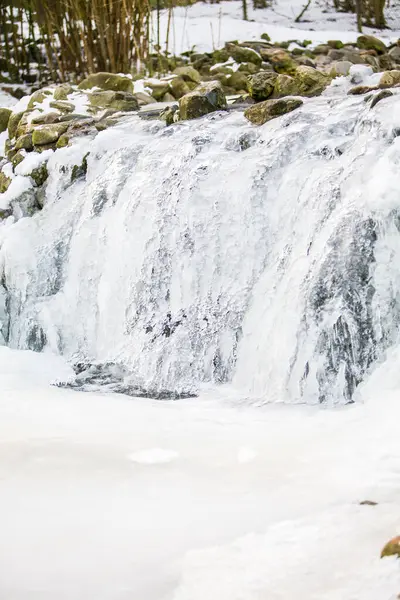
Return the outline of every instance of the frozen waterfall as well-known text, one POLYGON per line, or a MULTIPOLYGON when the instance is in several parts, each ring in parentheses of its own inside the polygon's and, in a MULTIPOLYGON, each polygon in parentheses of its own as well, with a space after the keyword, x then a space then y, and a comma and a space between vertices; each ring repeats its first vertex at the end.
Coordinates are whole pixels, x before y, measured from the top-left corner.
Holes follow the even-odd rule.
POLYGON ((363 378, 384 356, 385 350, 397 343, 400 317, 400 107, 398 93, 371 109, 363 98, 335 93, 307 101, 301 109, 256 129, 247 123, 241 112, 220 113, 192 122, 183 122, 167 128, 161 123, 130 116, 122 124, 53 154, 49 162, 49 178, 43 210, 32 217, 0 225, 0 329, 4 342, 12 347, 58 352, 76 366, 78 383, 101 382, 112 387, 117 380, 124 390, 158 396, 191 394, 208 385, 230 384, 243 395, 259 401, 322 402, 350 401, 363 378), (87 154, 88 171, 71 184, 71 171, 87 154))

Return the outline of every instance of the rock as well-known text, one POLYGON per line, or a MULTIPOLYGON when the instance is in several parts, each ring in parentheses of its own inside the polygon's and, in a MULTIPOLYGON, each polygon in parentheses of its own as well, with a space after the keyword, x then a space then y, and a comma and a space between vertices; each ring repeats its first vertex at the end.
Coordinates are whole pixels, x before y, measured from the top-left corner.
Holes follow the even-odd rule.
POLYGON ((350 61, 343 60, 341 61, 337 61, 333 62, 330 66, 330 73, 329 73, 331 77, 346 76, 348 75, 352 64, 350 61))
POLYGON ((225 96, 223 92, 221 84, 217 81, 200 84, 196 89, 182 97, 179 101, 179 115, 181 120, 195 119, 202 116, 217 110, 225 109, 227 105, 225 96))
POLYGON ((120 75, 104 72, 101 72, 90 75, 78 85, 78 89, 89 89, 96 87, 104 91, 125 92, 132 94, 134 89, 132 80, 126 77, 120 75))
POLYGON ((225 47, 229 55, 238 63, 252 63, 258 66, 261 66, 262 58, 260 54, 254 50, 250 48, 243 47, 232 43, 226 43, 225 47))
POLYGON ((298 65, 293 59, 288 52, 278 49, 279 50, 273 49, 275 50, 261 51, 264 60, 268 60, 272 66, 275 72, 279 73, 293 75, 298 65))
POLYGON ((31 133, 27 133, 17 138, 15 146, 15 149, 18 150, 25 149, 23 150, 31 151, 33 150, 32 135, 31 133))
POLYGON ((360 505, 371 506, 376 506, 378 503, 374 501, 368 500, 364 500, 359 503, 360 505))
POLYGON ((294 74, 294 78, 298 87, 298 93, 303 96, 312 97, 320 95, 331 82, 331 78, 327 75, 311 67, 303 66, 299 66, 294 74))
POLYGON ((151 95, 145 92, 137 92, 133 94, 135 95, 134 96, 138 102, 139 107, 142 106, 149 104, 155 103, 157 101, 151 95))
POLYGON ((78 178, 85 177, 87 172, 87 158, 90 154, 88 153, 83 157, 82 162, 80 165, 74 165, 71 172, 71 183, 78 179, 78 178))
POLYGON ((239 66, 238 71, 240 72, 244 72, 247 74, 254 74, 258 72, 259 71, 259 67, 253 63, 241 63, 239 66))
POLYGON ((32 118, 31 123, 33 125, 50 124, 54 123, 58 121, 60 117, 59 113, 53 112, 48 112, 50 113, 45 113, 32 118))
POLYGON ((400 536, 396 536, 387 543, 384 547, 381 553, 381 558, 394 555, 400 557, 400 536))
POLYGON ((58 110, 63 113, 70 113, 74 112, 75 108, 74 104, 64 101, 54 101, 50 102, 50 107, 58 110))
POLYGON ((237 91, 247 91, 248 87, 248 79, 245 73, 239 71, 235 71, 228 79, 228 83, 230 87, 237 91))
POLYGON ((7 130, 9 120, 10 116, 12 113, 12 111, 6 108, 0 108, 0 133, 1 133, 7 130))
POLYGON ((18 125, 21 119, 24 114, 24 112, 20 112, 16 113, 12 113, 9 118, 8 125, 8 134, 10 139, 14 138, 17 130, 18 125))
POLYGON ((176 99, 175 98, 170 92, 167 92, 164 96, 162 100, 164 102, 170 103, 171 102, 175 102, 176 99))
POLYGON ((248 84, 248 89, 251 96, 254 100, 258 101, 262 101, 268 99, 272 95, 274 88, 275 82, 278 76, 275 72, 262 71, 254 75, 249 77, 248 84))
POLYGON ((58 123, 56 124, 42 125, 33 130, 32 135, 32 141, 35 146, 42 146, 55 143, 63 133, 65 133, 68 127, 68 123, 58 123))
POLYGON ((178 120, 179 120, 179 110, 178 106, 174 105, 175 106, 170 106, 162 110, 159 116, 160 119, 166 122, 166 125, 169 126, 171 125, 178 120))
POLYGON ((89 94, 89 101, 92 107, 101 108, 111 108, 120 111, 130 112, 139 110, 139 106, 135 97, 130 93, 110 91, 96 91, 89 94))
POLYGON ((56 142, 52 142, 54 143, 50 143, 41 145, 34 146, 34 151, 40 153, 47 151, 45 150, 50 150, 55 151, 56 149, 56 142))
POLYGON ((299 95, 299 91, 298 86, 294 78, 288 75, 283 74, 279 74, 275 81, 273 92, 273 98, 279 98, 292 95, 299 95))
POLYGON ((51 95, 51 92, 48 90, 38 90, 32 94, 28 104, 28 110, 32 110, 36 108, 36 104, 42 104, 44 100, 45 100, 47 96, 51 95))
POLYGON ((28 133, 31 129, 32 128, 30 124, 28 118, 29 120, 30 111, 26 111, 22 116, 18 124, 17 129, 15 135, 16 138, 20 137, 28 133))
POLYGON ((376 70, 383 71, 387 71, 392 70, 396 68, 396 64, 387 53, 383 55, 380 55, 378 58, 374 57, 367 57, 375 61, 377 60, 378 62, 378 69, 376 70))
POLYGON ((229 55, 226 49, 218 49, 220 50, 216 50, 212 53, 213 63, 215 64, 224 63, 229 60, 229 55))
POLYGON ((157 101, 161 101, 163 97, 170 89, 170 85, 168 81, 161 81, 151 80, 149 81, 145 81, 145 85, 151 89, 151 94, 153 98, 157 101))
POLYGON ((383 73, 380 79, 379 84, 379 88, 385 88, 392 87, 397 84, 400 83, 400 70, 390 70, 392 71, 387 71, 383 73))
POLYGON ((400 46, 397 45, 390 49, 388 53, 391 58, 395 63, 400 64, 400 46))
POLYGON ((63 148, 67 146, 68 146, 70 137, 69 139, 68 133, 67 135, 66 133, 61 135, 56 144, 56 148, 63 148))
POLYGON ((71 85, 67 83, 66 83, 59 85, 55 88, 54 92, 53 97, 55 101, 59 101, 66 100, 69 94, 73 93, 73 89, 71 85))
POLYGON ((386 98, 393 96, 393 92, 392 92, 388 89, 383 89, 375 95, 372 99, 371 103, 370 108, 373 108, 377 103, 386 98))
POLYGON ((197 84, 201 82, 201 78, 200 74, 194 67, 190 66, 183 66, 175 69, 173 73, 185 81, 190 81, 197 84))
POLYGON ((348 92, 349 95, 360 95, 375 91, 379 89, 377 86, 358 85, 350 89, 348 92))
POLYGON ((11 179, 6 176, 3 172, 4 171, 0 171, 0 193, 3 193, 7 191, 11 183, 11 179))
POLYGON ((344 46, 343 42, 339 40, 328 40, 328 42, 327 43, 330 48, 337 49, 342 49, 344 46))
POLYGON ((301 106, 303 102, 300 98, 285 97, 287 98, 267 100, 251 106, 245 110, 244 115, 250 122, 257 125, 261 125, 275 118, 290 112, 301 106))
POLYGON ((189 87, 183 78, 179 77, 174 77, 170 82, 170 88, 174 99, 179 99, 183 96, 191 91, 189 87))
POLYGON ((321 55, 319 54, 326 55, 330 52, 331 48, 331 46, 327 44, 319 44, 313 48, 313 53, 316 55, 321 55))
POLYGON ((378 54, 382 54, 386 52, 386 47, 384 43, 376 37, 368 35, 362 35, 357 38, 357 44, 358 48, 368 50, 375 50, 378 54))
POLYGON ((26 154, 22 150, 18 150, 13 156, 11 160, 12 165, 14 169, 25 159, 26 154))
POLYGON ((39 187, 44 184, 48 177, 48 172, 47 168, 46 163, 43 163, 43 164, 36 168, 31 171, 30 176, 33 180, 36 186, 39 187))
POLYGON ((266 40, 264 41, 270 42, 271 40, 270 36, 266 33, 262 33, 264 34, 261 34, 261 39, 266 40))

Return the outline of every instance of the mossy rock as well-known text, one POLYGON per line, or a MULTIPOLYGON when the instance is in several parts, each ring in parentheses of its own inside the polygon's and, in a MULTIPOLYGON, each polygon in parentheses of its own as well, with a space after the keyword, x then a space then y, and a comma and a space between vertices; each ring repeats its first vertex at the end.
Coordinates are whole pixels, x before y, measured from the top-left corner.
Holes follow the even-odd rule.
POLYGON ((89 96, 89 101, 92 107, 99 108, 110 108, 119 111, 130 112, 139 110, 139 106, 135 97, 131 94, 123 92, 107 91, 94 91, 89 96))
POLYGON ((33 125, 52 124, 59 121, 60 115, 60 114, 56 112, 50 112, 48 113, 44 113, 32 118, 31 123, 33 125))
POLYGON ((96 87, 104 91, 125 92, 132 94, 134 89, 132 80, 126 77, 120 75, 104 72, 98 72, 100 73, 91 74, 78 85, 78 89, 89 89, 96 87))
POLYGON ((146 92, 135 92, 134 96, 138 102, 139 107, 154 103, 156 101, 151 95, 146 92))
POLYGON ((266 40, 264 41, 270 42, 271 40, 270 35, 269 37, 268 33, 265 33, 261 34, 261 39, 266 40))
POLYGON ((373 108, 382 100, 393 96, 393 92, 388 89, 382 89, 373 97, 369 108, 373 108))
POLYGON ((17 129, 15 135, 16 139, 30 132, 31 128, 32 128, 29 122, 29 118, 30 114, 31 111, 28 110, 24 112, 24 113, 18 124, 17 129))
POLYGON ((29 152, 33 150, 32 134, 31 133, 27 133, 17 138, 15 145, 15 150, 19 150, 23 149, 29 152))
POLYGON ((162 100, 164 102, 173 102, 177 99, 169 92, 167 92, 164 96, 162 100))
POLYGON ((43 185, 47 179, 49 174, 48 175, 48 171, 46 163, 43 163, 43 164, 36 168, 31 171, 30 176, 33 180, 36 186, 39 187, 43 185))
POLYGON ((227 62, 229 58, 229 54, 226 49, 218 49, 220 50, 215 50, 212 54, 212 56, 214 64, 218 64, 227 62))
POLYGON ((385 44, 379 39, 373 36, 369 35, 362 35, 357 38, 357 47, 361 49, 368 50, 375 50, 378 54, 382 54, 386 53, 387 49, 385 44))
POLYGON ((145 80, 145 86, 150 88, 152 97, 157 101, 161 101, 163 97, 170 89, 170 85, 168 81, 156 81, 152 80, 149 82, 145 80))
POLYGON ((163 110, 160 114, 160 120, 166 121, 165 122, 168 127, 169 126, 176 122, 179 118, 179 109, 176 105, 174 106, 170 106, 163 110))
POLYGON ((14 138, 17 131, 17 129, 18 125, 24 114, 24 111, 16 113, 12 113, 9 118, 8 125, 8 134, 10 139, 14 138))
POLYGON ((257 125, 261 125, 273 119, 293 111, 298 108, 303 104, 302 100, 298 98, 287 97, 285 98, 267 100, 253 105, 245 110, 244 115, 250 122, 257 125))
POLYGON ((230 43, 226 43, 225 47, 229 55, 238 63, 252 63, 260 67, 262 62, 262 58, 260 54, 254 50, 250 48, 244 47, 230 43))
POLYGON ((331 47, 327 44, 319 44, 313 48, 313 51, 315 55, 327 55, 331 49, 331 47))
POLYGON ((283 50, 276 50, 269 58, 269 62, 273 67, 275 72, 282 74, 293 75, 295 72, 298 65, 293 59, 289 53, 283 50))
POLYGON ((59 137, 68 130, 68 123, 55 123, 57 124, 42 125, 33 130, 32 135, 32 141, 35 146, 41 146, 50 145, 58 141, 59 137))
POLYGON ((379 88, 376 86, 357 85, 359 86, 355 86, 348 91, 348 95, 361 95, 375 91, 377 91, 379 88))
POLYGON ((400 557, 400 536, 397 536, 393 538, 383 547, 381 554, 381 558, 383 558, 389 556, 395 556, 400 557))
POLYGON ((170 88, 174 99, 178 99, 180 98, 191 91, 189 87, 182 77, 174 77, 170 82, 170 88))
POLYGON ((262 101, 267 99, 273 94, 275 82, 278 76, 275 72, 271 71, 261 71, 254 75, 249 77, 248 82, 248 89, 251 96, 254 100, 258 101, 262 101))
POLYGON ((25 154, 22 150, 18 150, 20 151, 16 151, 16 152, 12 158, 11 161, 12 164, 14 169, 24 160, 26 155, 25 154))
POLYGON ((328 40, 327 44, 328 44, 329 47, 337 50, 342 49, 344 46, 343 42, 339 40, 328 40))
POLYGON ((55 88, 53 96, 55 101, 60 101, 67 100, 68 95, 72 93, 73 89, 71 85, 67 83, 66 83, 59 85, 55 88))
POLYGON ((251 74, 251 75, 256 73, 259 71, 259 67, 253 63, 241 63, 239 66, 238 71, 243 72, 247 74, 251 74))
POLYGON ((217 66, 211 69, 211 73, 210 77, 212 77, 218 74, 222 74, 229 75, 233 73, 233 68, 226 65, 217 65, 217 66))
POLYGON ((194 119, 218 110, 225 109, 227 105, 225 96, 220 82, 216 81, 200 84, 196 89, 182 97, 179 101, 179 115, 181 120, 185 120, 194 119))
POLYGON ((5 193, 8 189, 11 183, 11 179, 5 175, 1 170, 0 172, 0 193, 5 193))
POLYGON ((32 110, 36 108, 36 104, 42 104, 43 102, 51 93, 49 90, 39 90, 35 92, 34 92, 31 97, 28 104, 28 110, 32 110))
POLYGON ((387 71, 383 73, 380 79, 379 83, 379 87, 381 88, 385 88, 392 87, 395 85, 400 83, 400 70, 390 70, 392 71, 387 71))
POLYGON ((10 116, 12 113, 12 111, 6 108, 0 108, 0 133, 1 133, 7 130, 9 120, 10 116))
POLYGON ((67 134, 62 134, 56 143, 56 148, 63 148, 68 146, 70 138, 69 137, 67 134))
POLYGON ((239 71, 235 71, 228 79, 228 85, 234 89, 236 91, 247 91, 248 89, 248 78, 245 73, 239 71))
POLYGON ((87 163, 87 158, 90 154, 88 153, 83 157, 82 162, 80 165, 74 165, 71 172, 71 183, 75 181, 80 178, 85 177, 87 173, 88 164, 87 163))
POLYGON ((312 67, 302 65, 297 68, 295 73, 294 78, 298 87, 298 93, 303 96, 312 97, 320 95, 331 82, 331 77, 312 67))
POLYGON ((50 103, 50 107, 58 110, 63 113, 70 113, 74 112, 75 108, 74 104, 71 103, 66 101, 53 101, 51 102, 50 103))
POLYGON ((179 67, 174 70, 174 74, 183 79, 184 81, 193 82, 197 84, 201 82, 201 78, 200 74, 194 67, 190 66, 181 66, 183 67, 179 67))
POLYGON ((283 74, 279 74, 274 83, 273 96, 275 98, 281 98, 287 96, 295 95, 299 95, 299 90, 298 85, 294 78, 288 75, 283 74))

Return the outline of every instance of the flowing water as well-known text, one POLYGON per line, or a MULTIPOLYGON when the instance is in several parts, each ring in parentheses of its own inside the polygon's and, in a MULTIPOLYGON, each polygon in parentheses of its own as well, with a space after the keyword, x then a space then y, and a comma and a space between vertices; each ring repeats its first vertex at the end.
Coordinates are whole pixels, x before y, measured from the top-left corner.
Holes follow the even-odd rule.
POLYGON ((357 398, 357 387, 397 341, 400 318, 400 189, 397 182, 400 162, 400 102, 397 94, 371 108, 363 97, 348 97, 339 92, 307 101, 299 110, 259 128, 252 127, 240 112, 218 113, 197 121, 170 126, 132 116, 120 125, 54 154, 49 162, 50 174, 43 211, 0 228, 1 251, 0 324, 4 343, 15 349, 51 350, 65 356, 75 367, 77 378, 68 384, 85 388, 103 384, 104 388, 157 397, 193 395, 209 385, 229 384, 242 395, 259 401, 320 402, 347 402, 357 398), (71 183, 72 166, 81 164, 87 153, 87 171, 71 183))

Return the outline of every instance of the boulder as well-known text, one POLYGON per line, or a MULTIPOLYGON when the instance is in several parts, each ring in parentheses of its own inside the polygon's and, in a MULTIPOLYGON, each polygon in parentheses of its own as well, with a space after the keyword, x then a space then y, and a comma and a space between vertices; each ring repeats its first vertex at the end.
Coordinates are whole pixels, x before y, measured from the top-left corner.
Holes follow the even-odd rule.
POLYGON ((36 186, 39 187, 44 184, 48 177, 48 172, 47 168, 46 163, 43 163, 43 164, 36 168, 31 171, 30 176, 33 180, 36 186))
POLYGON ((372 98, 372 100, 369 108, 373 108, 377 103, 386 98, 393 96, 393 92, 392 92, 388 89, 384 89, 380 91, 372 98))
POLYGON ((160 81, 152 79, 153 80, 145 81, 145 86, 150 88, 152 97, 157 101, 161 101, 163 97, 170 89, 170 85, 169 81, 160 81))
POLYGON ((167 92, 162 99, 162 101, 167 103, 174 102, 176 100, 174 96, 169 92, 167 92))
POLYGON ((294 78, 288 75, 283 74, 279 74, 275 81, 273 92, 273 98, 281 98, 287 96, 295 95, 299 95, 299 91, 298 86, 294 78))
POLYGON ((170 106, 162 110, 159 119, 165 121, 166 125, 169 126, 171 125, 178 120, 179 120, 179 110, 178 108, 175 104, 174 106, 170 106))
POLYGON ((134 96, 138 102, 139 107, 142 106, 149 104, 155 103, 157 101, 151 95, 145 92, 137 92, 133 94, 135 95, 134 96))
POLYGON ((63 148, 68 146, 70 138, 69 138, 68 134, 64 133, 66 134, 62 134, 56 143, 56 148, 63 148))
POLYGON ((50 102, 50 107, 58 110, 63 113, 70 113, 74 112, 75 108, 74 104, 71 103, 66 101, 60 101, 62 100, 58 101, 54 101, 50 102))
POLYGON ((244 73, 240 71, 235 71, 228 79, 228 85, 234 89, 236 91, 247 91, 248 87, 248 79, 245 73, 244 73))
POLYGON ((30 112, 29 110, 25 112, 24 112, 18 124, 17 129, 15 135, 17 138, 29 133, 32 127, 29 121, 30 112))
POLYGON ((238 63, 252 63, 258 66, 261 66, 262 58, 260 54, 254 50, 250 48, 240 46, 236 44, 230 43, 226 43, 225 47, 229 55, 238 63))
POLYGON ((292 75, 295 72, 298 65, 293 59, 289 53, 284 50, 280 49, 266 50, 261 50, 262 55, 264 60, 267 60, 272 66, 275 72, 280 73, 292 75))
POLYGON ((14 138, 17 130, 18 125, 21 119, 24 114, 24 112, 20 112, 16 113, 12 113, 9 118, 8 125, 8 134, 10 139, 14 138))
POLYGON ((380 79, 379 84, 379 88, 385 88, 392 87, 395 85, 400 83, 400 70, 390 70, 392 71, 387 71, 383 73, 380 79))
POLYGON ((375 37, 370 35, 362 35, 357 38, 357 44, 358 48, 368 50, 375 50, 379 54, 384 54, 387 50, 385 45, 382 41, 375 37))
POLYGON ((350 95, 361 95, 375 91, 379 89, 377 86, 357 85, 349 90, 348 93, 350 95))
POLYGON ((0 193, 3 193, 7 191, 11 183, 11 179, 4 174, 3 171, 0 171, 0 193))
POLYGON ((183 78, 179 77, 174 77, 170 82, 170 88, 174 99, 179 99, 183 96, 191 91, 189 87, 183 78))
POLYGON ((262 101, 268 99, 272 95, 274 88, 275 82, 278 76, 275 72, 267 71, 262 71, 249 77, 248 84, 248 89, 251 96, 254 100, 258 101, 262 101))
POLYGON ((95 91, 89 94, 89 101, 92 107, 97 108, 110 108, 119 111, 130 112, 139 110, 138 100, 131 94, 125 92, 105 91, 95 91))
POLYGON ((196 89, 182 97, 179 101, 179 115, 181 120, 185 120, 194 119, 215 111, 225 109, 227 105, 225 96, 222 89, 220 82, 216 81, 212 81, 199 85, 196 89))
POLYGON ((377 70, 382 71, 386 71, 396 69, 396 65, 395 61, 393 61, 389 54, 383 54, 385 55, 381 55, 378 57, 374 57, 370 56, 367 58, 377 61, 378 66, 377 70))
POLYGON ((19 150, 23 149, 27 151, 33 151, 32 134, 28 133, 21 136, 16 140, 15 149, 19 150))
POLYGON ((397 45, 390 49, 388 54, 395 63, 400 64, 400 46, 397 45))
POLYGON ((275 118, 288 113, 298 108, 304 103, 300 98, 286 97, 286 98, 267 100, 251 106, 245 110, 244 115, 250 122, 257 125, 261 125, 275 118))
POLYGON ((71 85, 67 83, 66 83, 59 85, 55 88, 53 96, 54 100, 57 101, 67 100, 68 95, 72 93, 73 89, 71 85))
POLYGON ((200 74, 194 67, 190 66, 183 66, 175 68, 174 72, 176 75, 185 81, 190 81, 197 84, 201 82, 201 78, 200 74))
POLYGON ((225 49, 218 49, 220 50, 215 50, 212 54, 213 63, 216 64, 224 63, 229 60, 229 55, 227 50, 225 49))
POLYGON ((1 133, 7 130, 9 120, 10 116, 12 113, 12 111, 6 108, 0 108, 0 133, 1 133))
POLYGON ((352 64, 350 61, 342 60, 340 61, 336 61, 332 63, 331 64, 329 73, 331 77, 348 76, 352 64))
POLYGON ((78 85, 78 89, 89 89, 96 87, 104 91, 125 92, 132 94, 134 89, 132 80, 126 77, 120 75, 104 72, 98 72, 100 73, 91 74, 78 85))
POLYGON ((302 65, 297 68, 295 73, 294 78, 298 87, 298 93, 303 96, 312 97, 320 95, 331 82, 331 78, 327 75, 313 68, 302 65))
POLYGON ((32 110, 37 107, 35 106, 38 104, 42 104, 44 100, 45 100, 47 96, 51 95, 51 92, 48 90, 38 90, 32 94, 28 104, 28 110, 32 110))
POLYGON ((383 558, 389 556, 395 556, 400 557, 400 536, 397 536, 393 538, 383 547, 381 554, 381 558, 383 558))
POLYGON ((51 124, 56 122, 58 121, 60 117, 59 113, 54 112, 51 112, 47 113, 41 114, 33 118, 32 117, 31 124, 34 125, 51 124))
POLYGON ((50 145, 56 142, 63 133, 65 133, 68 128, 68 123, 57 123, 55 124, 42 125, 33 130, 32 135, 32 141, 35 146, 45 146, 50 145))
POLYGON ((14 169, 25 159, 26 153, 22 150, 18 150, 20 151, 16 151, 11 160, 12 165, 14 169))
POLYGON ((239 66, 238 71, 240 72, 244 72, 247 74, 254 74, 258 72, 259 71, 259 67, 253 63, 241 63, 239 66))

